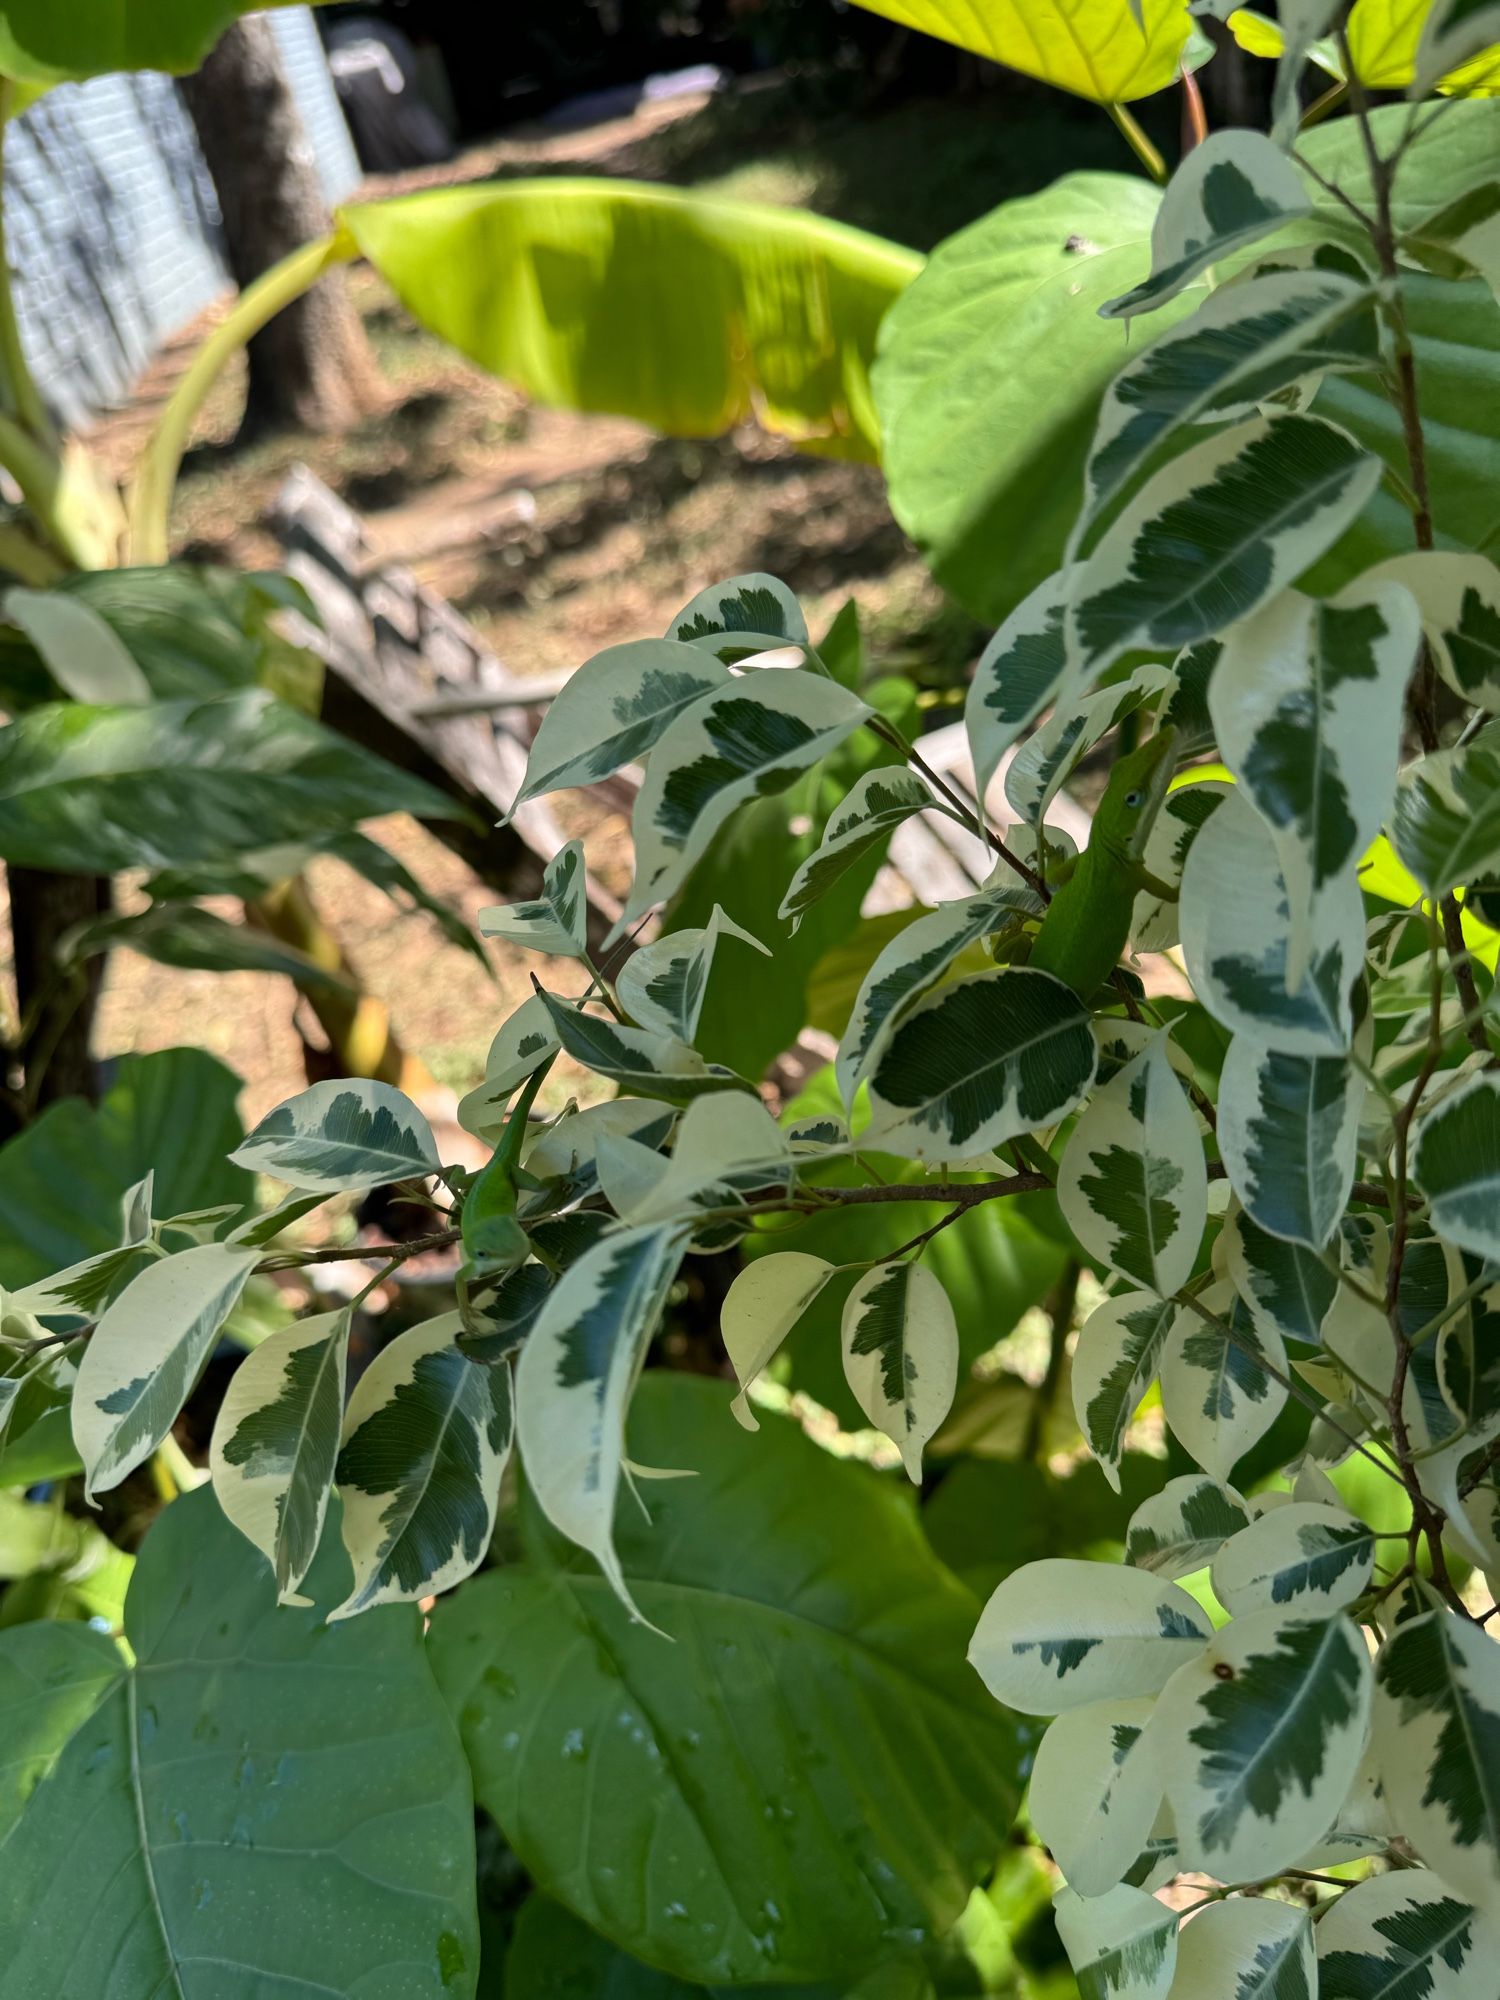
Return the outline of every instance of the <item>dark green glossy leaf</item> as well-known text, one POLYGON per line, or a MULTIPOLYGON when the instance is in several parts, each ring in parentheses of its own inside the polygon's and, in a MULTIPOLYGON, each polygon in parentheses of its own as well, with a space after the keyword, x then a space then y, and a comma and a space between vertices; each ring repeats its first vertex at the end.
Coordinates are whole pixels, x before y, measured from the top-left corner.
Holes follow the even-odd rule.
POLYGON ((431 1681, 416 1611, 384 1610, 340 1630, 321 1621, 348 1576, 333 1533, 309 1579, 321 1609, 278 1609, 270 1571, 202 1490, 172 1505, 146 1540, 126 1606, 133 1667, 107 1638, 75 1626, 33 1624, 0 1637, 0 1699, 6 1718, 7 1772, 0 1784, 0 1836, 8 1846, 0 1888, 3 2000, 78 1993, 141 2000, 189 1994, 208 2000, 307 1990, 361 2000, 473 1995, 478 1953, 470 1792, 458 1741, 431 1681))
POLYGON ((650 1486, 651 1526, 623 1499, 615 1539, 633 1596, 676 1645, 631 1622, 593 1566, 551 1534, 529 1501, 523 1510, 524 1562, 480 1580, 434 1616, 434 1663, 465 1736, 479 1795, 540 1884, 623 1948, 685 1979, 850 1979, 873 1960, 952 1922, 997 1854, 1016 1801, 1020 1731, 985 1695, 961 1659, 977 1604, 929 1554, 907 1504, 871 1472, 826 1456, 792 1425, 773 1418, 752 1438, 733 1427, 724 1386, 648 1372, 636 1397, 629 1448, 638 1462, 690 1468, 699 1476, 650 1486))
MULTIPOLYGON (((892 509, 943 585, 977 616, 997 624, 1057 567, 1078 509, 1080 482, 1100 392, 1130 354, 1117 329, 1097 317, 1097 306, 1146 274, 1150 231, 1161 197, 1147 182, 1123 174, 1069 175, 1041 194, 1005 203, 943 244, 888 314, 882 328, 875 381, 892 509)), ((1185 297, 1164 308, 1159 324, 1181 316, 1194 301, 1185 297)))

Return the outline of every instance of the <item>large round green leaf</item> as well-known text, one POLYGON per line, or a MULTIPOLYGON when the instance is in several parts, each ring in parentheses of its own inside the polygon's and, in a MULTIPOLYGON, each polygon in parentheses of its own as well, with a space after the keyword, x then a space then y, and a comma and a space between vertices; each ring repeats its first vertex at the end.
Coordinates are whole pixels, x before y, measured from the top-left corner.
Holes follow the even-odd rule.
MULTIPOLYGON (((848 2000, 844 1984, 709 1988, 686 1983, 632 1959, 546 1896, 532 1895, 521 1909, 503 1971, 505 2000, 706 2000, 729 2000, 736 1994, 743 2000, 848 2000)), ((487 1952, 480 2000, 487 2000, 490 1990, 489 1957, 487 1952)), ((493 1992, 501 1992, 497 1977, 493 1992)))
POLYGON ((524 1562, 475 1582, 434 1615, 434 1665, 463 1731, 479 1797, 543 1888, 632 1955, 697 1983, 842 1977, 957 1920, 973 1885, 993 1865, 1016 1805, 1024 1727, 990 1703, 963 1656, 979 1607, 927 1549, 906 1499, 870 1471, 826 1455, 789 1421, 769 1420, 754 1437, 733 1425, 725 1386, 652 1372, 638 1390, 629 1436, 632 1460, 696 1471, 696 1478, 649 1483, 651 1526, 627 1495, 615 1526, 618 1552, 639 1609, 670 1638, 632 1621, 594 1565, 550 1532, 532 1503, 523 1504, 524 1562))
MULTIPOLYGON (((1044 193, 1005 203, 940 245, 882 325, 874 380, 892 508, 944 586, 977 616, 996 624, 1059 565, 1079 506, 1083 468, 1103 386, 1136 353, 1096 311, 1117 284, 1126 289, 1149 267, 1148 239, 1160 196, 1147 182, 1119 175, 1083 174, 1066 177, 1044 193)), ((1497 519, 1488 469, 1500 438, 1500 305, 1479 281, 1446 284, 1414 274, 1407 288, 1440 544, 1479 547, 1497 519)), ((1474 185, 1500 173, 1500 101, 1449 105, 1403 158, 1395 190, 1395 224, 1411 231, 1474 185)), ((1311 580, 1319 590, 1336 588, 1370 564, 1413 546, 1410 516, 1393 494, 1381 490, 1311 580)), ((1373 377, 1326 379, 1315 407, 1407 475, 1400 424, 1388 397, 1373 377)), ((1307 133, 1298 148, 1321 172, 1368 206, 1368 168, 1355 123, 1339 119, 1307 133)), ((1315 192, 1315 213, 1286 232, 1298 245, 1330 240, 1371 252, 1333 196, 1315 192)), ((1199 292, 1182 295, 1153 317, 1148 340, 1202 299, 1199 292)), ((1374 115, 1387 151, 1404 127, 1408 110, 1396 105, 1374 115)))
POLYGON ((813 451, 839 457, 874 458, 877 434, 868 374, 880 318, 922 264, 918 253, 838 223, 793 209, 723 201, 629 181, 569 178, 489 184, 353 205, 341 211, 342 223, 417 319, 489 370, 548 404, 633 416, 673 435, 714 436, 751 417, 813 451))
MULTIPOLYGON (((1120 327, 1097 317, 1097 307, 1139 281, 1150 268, 1149 238, 1161 197, 1147 181, 1115 173, 1068 175, 1043 193, 1004 203, 942 244, 884 321, 874 378, 893 513, 919 546, 939 581, 977 616, 996 624, 1056 568, 1080 504, 1083 471, 1102 388, 1131 354, 1120 327)), ((1172 300, 1155 318, 1161 328, 1181 317, 1202 294, 1172 300)))
POLYGON ((33 1624, 0 1636, 0 1709, 7 1749, 0 1773, 0 1937, 0 1997, 109 1995, 111 2000, 233 2000, 311 1993, 371 2000, 473 1995, 478 1958, 471 1789, 456 1734, 431 1682, 417 1612, 386 1608, 334 1628, 322 1621, 348 1584, 335 1525, 307 1584, 318 1609, 277 1608, 271 1571, 203 1490, 174 1503, 146 1540, 126 1604, 133 1666, 108 1639, 77 1625, 33 1624))
POLYGON ((72 0, 63 8, 51 0, 5 0, 0 7, 0 74, 43 85, 124 70, 153 69, 184 73, 197 69, 227 26, 245 14, 267 6, 297 5, 297 0, 72 0))
MULTIPOLYGON (((1465 550, 1487 546, 1498 522, 1492 470, 1500 443, 1500 308, 1486 283, 1442 280, 1412 271, 1403 280, 1403 303, 1413 343, 1438 546, 1465 550)), ((1500 100, 1448 103, 1402 158, 1394 187, 1393 218, 1398 231, 1412 232, 1471 188, 1500 177, 1500 100)), ((1376 562, 1414 548, 1412 516, 1394 492, 1382 486, 1367 504, 1359 519, 1307 579, 1319 593, 1335 590, 1376 562)), ((1314 408, 1384 458, 1403 480, 1411 477, 1399 416, 1386 389, 1375 377, 1327 377, 1314 408)), ((1299 141, 1299 153, 1366 210, 1374 206, 1368 160, 1355 120, 1341 119, 1318 126, 1299 141)), ((1370 262, 1371 246, 1329 196, 1323 195, 1312 218, 1291 232, 1298 241, 1338 238, 1370 262)), ((1410 120, 1407 107, 1394 105, 1373 114, 1379 149, 1392 151, 1410 120)))
POLYGON ((860 0, 862 4, 908 28, 940 39, 1103 105, 1139 99, 1167 87, 1179 74, 1193 25, 1184 0, 1092 0, 1082 7, 1072 0, 958 0, 860 0))

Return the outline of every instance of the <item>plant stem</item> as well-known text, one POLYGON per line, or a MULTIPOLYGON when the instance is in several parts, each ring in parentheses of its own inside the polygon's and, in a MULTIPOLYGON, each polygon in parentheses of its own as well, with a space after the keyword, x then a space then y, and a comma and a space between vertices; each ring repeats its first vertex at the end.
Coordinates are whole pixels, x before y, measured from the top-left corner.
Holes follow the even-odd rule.
POLYGON ((988 825, 981 806, 972 806, 933 769, 901 732, 882 718, 877 718, 869 724, 875 734, 897 751, 910 766, 918 771, 944 800, 958 812, 964 822, 1045 902, 1051 900, 1051 891, 1043 877, 1006 846, 998 834, 988 825))
POLYGON ((1209 137, 1209 126, 1201 90, 1193 71, 1183 65, 1180 73, 1184 99, 1184 151, 1189 150, 1203 143, 1209 137))
POLYGON ((354 260, 358 253, 347 232, 341 232, 303 246, 274 266, 244 291, 235 307, 199 349, 164 408, 144 452, 128 496, 129 560, 138 565, 164 565, 170 553, 170 513, 177 476, 196 418, 226 361, 281 311, 306 293, 334 266, 354 260))
POLYGON ((15 88, 13 81, 0 79, 0 403, 34 439, 49 446, 55 455, 61 444, 24 352, 15 312, 12 279, 4 214, 4 144, 15 88))
POLYGON ((69 573, 68 566, 53 552, 34 539, 19 521, 0 522, 0 569, 24 584, 36 588, 47 588, 59 582, 69 573))
POLYGON ((1299 132, 1306 132, 1314 127, 1342 105, 1349 95, 1349 84, 1346 79, 1336 82, 1303 110, 1299 126, 1299 132))
POLYGON ((1184 1289, 1174 1295, 1176 1302, 1189 1308, 1215 1329, 1233 1346, 1250 1357, 1295 1400, 1318 1416, 1337 1435, 1394 1481, 1406 1489, 1408 1483, 1401 1474, 1371 1452, 1360 1440, 1329 1416, 1326 1407, 1290 1377, 1272 1365, 1259 1347, 1242 1338, 1229 1322, 1184 1289))
POLYGON ((1165 185, 1169 178, 1169 171, 1164 158, 1127 108, 1123 104, 1111 103, 1106 107, 1115 124, 1152 179, 1159 185, 1165 185))
MULTIPOLYGON (((1392 195, 1396 161, 1382 158, 1375 144, 1367 98, 1349 62, 1348 42, 1341 34, 1341 45, 1350 78, 1351 100, 1371 173, 1377 213, 1368 227, 1389 293, 1383 308, 1395 351, 1397 403, 1415 507, 1412 521, 1418 550, 1432 551, 1435 541, 1425 435, 1422 422, 1415 353, 1402 305, 1392 195)), ((1462 936, 1462 922, 1457 902, 1450 891, 1439 903, 1444 939, 1466 1019, 1466 1034, 1472 1048, 1488 1057, 1491 1052, 1473 972, 1462 936)), ((1425 755, 1437 749, 1439 742, 1436 714, 1437 675, 1430 646, 1423 642, 1418 672, 1409 692, 1409 711, 1425 755)))

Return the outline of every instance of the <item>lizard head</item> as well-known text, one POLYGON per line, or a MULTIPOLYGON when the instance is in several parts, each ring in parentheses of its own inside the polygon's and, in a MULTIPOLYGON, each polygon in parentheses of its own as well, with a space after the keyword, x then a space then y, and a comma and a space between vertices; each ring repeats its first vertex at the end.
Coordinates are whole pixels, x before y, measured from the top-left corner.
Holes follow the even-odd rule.
POLYGON ((1171 782, 1176 760, 1176 730, 1169 726, 1159 730, 1140 746, 1117 761, 1111 772, 1106 801, 1113 823, 1107 831, 1113 847, 1123 856, 1138 862, 1171 782))

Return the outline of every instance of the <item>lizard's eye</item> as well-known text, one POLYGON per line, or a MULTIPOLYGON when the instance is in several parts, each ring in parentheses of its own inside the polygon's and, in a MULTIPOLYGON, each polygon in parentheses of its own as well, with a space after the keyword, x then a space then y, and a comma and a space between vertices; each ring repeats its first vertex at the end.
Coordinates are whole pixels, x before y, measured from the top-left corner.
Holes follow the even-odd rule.
POLYGON ((1127 808, 1134 810, 1140 809, 1145 802, 1144 795, 1140 790, 1134 790, 1127 794, 1124 802, 1127 808))

